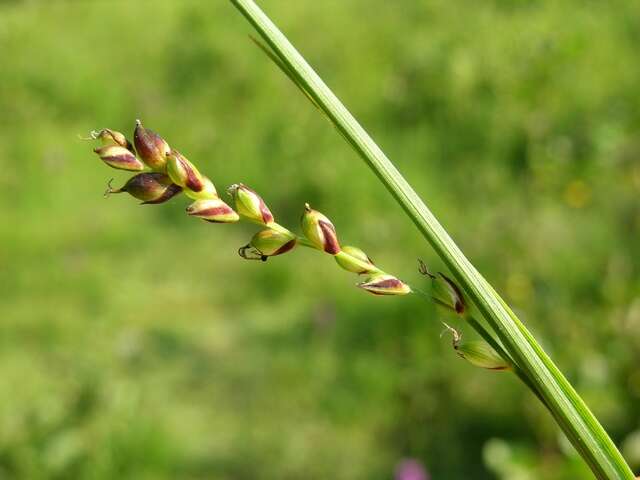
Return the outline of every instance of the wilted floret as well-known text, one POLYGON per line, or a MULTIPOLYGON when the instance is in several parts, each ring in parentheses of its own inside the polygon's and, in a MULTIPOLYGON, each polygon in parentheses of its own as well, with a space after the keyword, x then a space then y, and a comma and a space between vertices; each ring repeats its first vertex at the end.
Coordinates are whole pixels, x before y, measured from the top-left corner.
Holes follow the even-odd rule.
POLYGON ((460 314, 465 313, 466 307, 464 297, 458 286, 447 276, 440 272, 433 274, 429 272, 425 264, 419 259, 419 272, 427 276, 431 279, 431 295, 434 301, 439 305, 460 314))
POLYGON ((119 189, 113 190, 110 187, 106 194, 126 192, 138 199, 142 200, 142 204, 159 204, 167 201, 182 191, 181 187, 172 183, 171 179, 165 174, 154 172, 137 174, 127 181, 125 185, 119 189))
POLYGON ((213 223, 233 223, 239 221, 239 216, 232 208, 219 198, 213 199, 203 199, 197 200, 187 207, 186 211, 188 215, 197 217, 213 223))
POLYGON ((274 221, 274 217, 264 201, 254 190, 242 184, 234 184, 228 188, 228 193, 233 197, 237 212, 244 218, 255 223, 267 226, 272 225, 274 221))
POLYGON ((333 255, 337 254, 340 250, 340 246, 338 240, 335 228, 331 221, 321 213, 310 208, 309 204, 305 204, 305 209, 301 221, 301 226, 304 233, 308 240, 317 248, 333 255))
POLYGON ((382 273, 373 275, 366 281, 357 286, 375 295, 405 295, 411 293, 411 288, 406 284, 392 275, 382 273))
POLYGON ((271 256, 276 256, 287 252, 294 248, 296 244, 296 236, 290 232, 279 231, 270 229, 265 229, 255 234, 250 243, 239 250, 239 255, 246 259, 256 259, 265 260, 271 256))
POLYGON ((144 169, 144 165, 131 151, 124 147, 111 144, 94 149, 94 152, 99 155, 102 160, 108 165, 113 168, 130 171, 140 171, 144 169))
POLYGON ((135 147, 143 162, 155 171, 164 171, 167 160, 167 154, 171 151, 167 142, 155 132, 142 126, 141 120, 136 120, 136 127, 134 133, 134 139, 135 147))

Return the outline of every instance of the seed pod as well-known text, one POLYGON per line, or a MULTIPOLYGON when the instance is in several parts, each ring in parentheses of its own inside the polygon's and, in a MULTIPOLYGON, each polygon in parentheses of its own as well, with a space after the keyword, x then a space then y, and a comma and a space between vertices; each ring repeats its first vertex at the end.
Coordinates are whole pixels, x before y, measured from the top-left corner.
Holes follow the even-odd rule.
POLYGON ((194 165, 175 149, 172 149, 167 156, 167 160, 166 169, 173 182, 185 188, 190 190, 196 194, 202 191, 204 187, 204 183, 203 176, 194 165))
POLYGON ((207 176, 202 176, 202 183, 203 187, 199 192, 195 192, 185 186, 184 190, 185 194, 189 197, 195 200, 217 199, 219 198, 215 187, 211 180, 207 176))
POLYGON ((134 133, 134 139, 135 147, 143 162, 155 171, 164 171, 167 161, 167 154, 171 151, 167 142, 155 132, 142 126, 141 120, 136 120, 136 125, 134 133))
POLYGON ((458 314, 461 315, 466 311, 466 306, 463 294, 457 285, 447 276, 440 272, 435 275, 429 272, 423 261, 419 260, 419 272, 424 275, 430 277, 431 281, 431 295, 433 299, 437 304, 458 314))
POLYGON ((142 204, 159 204, 167 201, 182 191, 181 187, 172 183, 170 178, 165 174, 154 172, 149 173, 141 173, 134 176, 126 182, 124 186, 119 189, 114 190, 110 188, 105 194, 126 192, 138 199, 142 200, 142 204))
POLYGON ((290 232, 286 232, 269 229, 265 229, 255 234, 250 243, 239 249, 239 255, 246 259, 258 259, 266 261, 267 257, 280 255, 293 249, 296 244, 296 236, 290 232))
POLYGON ((92 137, 95 137, 96 139, 100 139, 103 146, 113 145, 117 145, 126 148, 131 152, 135 154, 134 148, 130 141, 120 132, 105 128, 98 132, 92 132, 92 137))
POLYGON ((486 342, 482 340, 476 340, 465 342, 462 341, 462 334, 454 328, 443 322, 444 327, 452 334, 452 346, 458 355, 471 363, 472 365, 496 371, 507 371, 513 369, 512 363, 506 360, 492 347, 486 342))
POLYGON ((237 211, 244 218, 254 223, 268 226, 274 223, 274 218, 272 214, 262 198, 252 189, 242 184, 234 184, 228 188, 228 193, 233 197, 237 211))
POLYGON ((329 219, 321 213, 310 208, 309 204, 305 204, 305 209, 301 221, 303 231, 308 240, 317 248, 330 254, 334 255, 341 251, 335 228, 329 219))
POLYGON ((94 151, 106 164, 113 168, 130 171, 140 171, 144 169, 144 164, 130 151, 126 148, 118 145, 108 145, 94 149, 94 151))
POLYGON ((362 288, 371 293, 377 295, 405 295, 411 293, 411 288, 406 284, 392 275, 381 273, 379 274, 375 274, 370 277, 364 282, 356 286, 362 288))
POLYGON ((239 221, 239 216, 232 208, 219 198, 213 199, 203 199, 197 200, 187 207, 186 211, 188 215, 197 217, 213 223, 233 223, 239 221))
POLYGON ((473 341, 454 343, 454 348, 459 356, 470 362, 473 365, 483 368, 496 371, 507 371, 512 370, 512 365, 498 354, 487 342, 480 340, 473 340, 473 341))
POLYGON ((465 312, 466 308, 462 293, 456 284, 449 278, 439 271, 437 275, 433 280, 433 288, 432 292, 435 300, 440 304, 454 311, 458 314, 462 314, 465 312))
POLYGON ((379 270, 365 252, 356 247, 350 246, 343 246, 340 251, 334 257, 339 266, 348 271, 353 272, 358 274, 371 273, 375 272, 379 270))

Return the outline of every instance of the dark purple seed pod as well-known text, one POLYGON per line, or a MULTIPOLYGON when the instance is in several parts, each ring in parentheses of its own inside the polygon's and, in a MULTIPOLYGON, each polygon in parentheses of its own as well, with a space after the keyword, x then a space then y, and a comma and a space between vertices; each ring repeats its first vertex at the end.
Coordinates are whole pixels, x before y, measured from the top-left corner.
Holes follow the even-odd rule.
POLYGON ((127 192, 135 198, 142 200, 142 204, 158 204, 166 202, 182 191, 181 187, 172 183, 170 178, 165 174, 153 172, 141 173, 134 176, 126 182, 124 186, 119 189, 108 189, 106 194, 127 192))
POLYGON ((166 167, 167 155, 171 150, 167 142, 155 132, 142 126, 141 120, 136 120, 136 125, 134 133, 134 140, 135 148, 143 162, 152 169, 156 171, 164 171, 166 167))

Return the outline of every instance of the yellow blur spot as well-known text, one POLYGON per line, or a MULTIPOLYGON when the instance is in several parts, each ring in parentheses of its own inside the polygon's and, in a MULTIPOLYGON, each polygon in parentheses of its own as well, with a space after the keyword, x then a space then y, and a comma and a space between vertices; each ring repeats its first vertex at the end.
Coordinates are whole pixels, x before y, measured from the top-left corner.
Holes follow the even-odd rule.
POLYGON ((591 188, 583 180, 573 180, 565 187, 564 198, 565 202, 572 208, 582 208, 589 204, 591 197, 591 188))
POLYGON ((514 302, 528 302, 532 296, 533 288, 529 277, 520 273, 513 273, 508 276, 506 282, 506 289, 509 296, 514 302))
POLYGON ((635 371, 630 374, 627 380, 627 385, 630 394, 640 399, 640 371, 635 371))
POLYGON ((631 176, 633 185, 636 190, 640 190, 640 166, 636 166, 632 171, 631 176))

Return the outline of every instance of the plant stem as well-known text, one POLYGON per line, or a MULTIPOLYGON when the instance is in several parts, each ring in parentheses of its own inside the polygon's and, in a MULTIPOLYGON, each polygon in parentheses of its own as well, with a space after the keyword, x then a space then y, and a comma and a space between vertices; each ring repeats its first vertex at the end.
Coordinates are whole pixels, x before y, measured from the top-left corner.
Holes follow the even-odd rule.
POLYGON ((294 81, 324 113, 342 135, 370 167, 404 210, 443 261, 494 331, 511 357, 531 382, 569 438, 599 479, 634 479, 633 474, 611 439, 581 398, 530 333, 495 291, 468 260, 417 194, 373 140, 282 33, 252 0, 229 0, 254 27, 291 75, 294 81))

